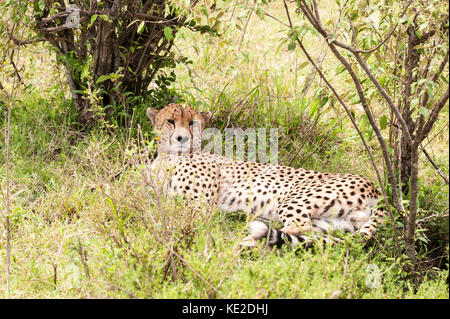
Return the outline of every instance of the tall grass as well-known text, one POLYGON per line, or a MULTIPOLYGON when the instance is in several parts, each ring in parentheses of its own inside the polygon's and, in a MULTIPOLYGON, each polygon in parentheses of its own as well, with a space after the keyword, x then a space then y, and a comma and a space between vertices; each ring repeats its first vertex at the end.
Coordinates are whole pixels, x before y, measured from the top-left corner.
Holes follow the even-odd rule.
MULTIPOLYGON (((13 204, 11 208, 12 246, 11 283, 11 296, 19 298, 59 298, 63 297, 86 298, 98 297, 135 298, 369 298, 449 297, 445 282, 446 271, 434 271, 416 291, 405 279, 400 265, 389 260, 389 251, 381 244, 366 246, 349 238, 336 246, 322 246, 294 251, 290 246, 276 252, 263 248, 248 252, 241 249, 238 242, 245 236, 246 217, 239 214, 226 214, 220 210, 208 208, 193 210, 183 202, 164 199, 158 195, 158 187, 146 178, 152 145, 137 136, 130 138, 118 129, 115 136, 98 129, 82 134, 76 133, 69 108, 52 121, 47 118, 53 105, 43 103, 39 108, 34 108, 35 99, 24 96, 23 102, 14 110, 16 127, 12 131, 13 151, 12 166, 13 204), (366 285, 369 264, 378 266, 381 281, 378 288, 370 288, 366 285), (29 133, 29 142, 21 138, 25 131, 29 133), (56 144, 62 149, 56 151, 56 144)), ((387 232, 388 225, 378 235, 377 240, 382 243, 387 232)), ((4 248, 0 260, 4 261, 4 248)))
MULTIPOLYGON (((228 214, 212 207, 193 208, 179 199, 165 199, 158 184, 148 175, 148 166, 154 151, 150 128, 143 113, 151 101, 134 100, 129 104, 138 105, 135 116, 126 129, 117 127, 83 130, 78 124, 64 84, 52 84, 53 66, 43 61, 40 65, 31 64, 30 68, 51 70, 44 74, 30 72, 31 86, 22 92, 12 113, 11 130, 11 216, 12 241, 11 262, 11 296, 17 298, 354 298, 448 298, 448 218, 442 217, 448 209, 448 190, 425 159, 421 160, 422 187, 420 195, 422 227, 419 254, 426 265, 422 282, 416 287, 410 284, 407 273, 402 270, 403 260, 393 261, 389 248, 392 243, 392 226, 388 223, 380 228, 374 241, 366 244, 344 236, 344 241, 335 245, 318 245, 310 249, 286 247, 276 251, 261 247, 251 251, 242 250, 238 243, 245 235, 247 216, 239 214, 228 214), (367 284, 374 265, 378 271, 378 285, 367 284), (45 78, 44 84, 38 84, 37 77, 45 78)), ((214 113, 213 126, 223 129, 229 127, 279 127, 279 164, 334 172, 349 172, 374 177, 357 137, 317 83, 311 87, 311 70, 297 54, 279 44, 285 32, 280 25, 268 19, 261 20, 254 15, 243 35, 231 24, 220 38, 201 37, 182 30, 175 43, 179 51, 192 59, 192 64, 178 66, 174 89, 180 98, 200 110, 209 110, 214 113)), ((434 130, 439 134, 431 143, 437 160, 448 176, 448 123, 444 118, 434 130)), ((4 268, 6 232, 0 224, 0 267, 4 268)), ((331 73, 335 68, 334 61, 325 56, 322 64, 331 73)), ((319 59, 323 54, 320 43, 311 43, 319 59)), ((0 182, 4 190, 5 178, 3 168, 0 172, 0 182)), ((270 9, 275 16, 279 9, 275 2, 270 9)), ((5 295, 5 286, 0 283, 0 294, 5 295)), ((0 272, 0 282, 5 282, 5 274, 0 272)), ((0 210, 4 212, 4 201, 0 199, 0 210)), ((4 163, 4 152, 0 152, 0 162, 4 163)))

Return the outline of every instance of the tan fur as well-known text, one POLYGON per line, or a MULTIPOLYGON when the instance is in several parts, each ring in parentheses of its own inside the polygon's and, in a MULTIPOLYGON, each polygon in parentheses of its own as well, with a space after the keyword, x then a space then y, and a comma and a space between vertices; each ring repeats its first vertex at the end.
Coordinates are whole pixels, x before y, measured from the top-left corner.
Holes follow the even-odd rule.
MULTIPOLYGON (((188 106, 184 107, 178 104, 170 104, 160 111, 148 109, 147 114, 154 125, 158 135, 158 156, 152 164, 152 169, 168 165, 172 167, 172 174, 168 188, 170 192, 184 195, 189 199, 205 201, 231 212, 241 210, 261 217, 281 221, 284 226, 281 231, 287 234, 296 236, 313 231, 320 232, 327 232, 332 229, 340 229, 352 232, 358 231, 370 237, 375 233, 377 220, 385 215, 383 211, 374 209, 380 194, 374 184, 361 176, 349 174, 333 174, 275 165, 244 161, 234 161, 221 156, 200 151, 192 142, 189 149, 181 151, 174 137, 180 132, 186 133, 191 141, 195 140, 192 120, 198 120, 201 133, 211 115, 197 112, 188 106), (172 119, 173 125, 167 121, 172 119)), ((254 242, 250 237, 245 242, 254 242)))

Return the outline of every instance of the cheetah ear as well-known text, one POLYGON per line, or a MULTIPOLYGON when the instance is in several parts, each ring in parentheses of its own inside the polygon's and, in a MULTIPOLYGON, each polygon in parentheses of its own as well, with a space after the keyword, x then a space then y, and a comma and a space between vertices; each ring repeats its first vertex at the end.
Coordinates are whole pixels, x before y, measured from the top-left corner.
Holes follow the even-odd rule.
POLYGON ((153 108, 150 107, 146 109, 146 114, 153 126, 155 123, 155 118, 157 114, 159 111, 153 108))
POLYGON ((205 122, 205 123, 209 123, 211 121, 213 114, 211 112, 207 111, 205 112, 200 112, 200 116, 201 115, 205 122))

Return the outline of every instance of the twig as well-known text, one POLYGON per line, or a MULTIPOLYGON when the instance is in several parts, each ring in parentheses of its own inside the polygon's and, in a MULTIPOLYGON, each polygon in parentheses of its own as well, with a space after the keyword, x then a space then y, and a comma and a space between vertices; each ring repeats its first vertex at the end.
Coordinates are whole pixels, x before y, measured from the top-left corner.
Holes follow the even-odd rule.
POLYGON ((36 44, 34 43, 45 41, 45 39, 39 38, 34 38, 25 40, 21 40, 14 37, 15 36, 10 35, 11 40, 17 45, 20 46, 30 44, 36 44))
POLYGON ((349 253, 349 249, 348 246, 346 252, 345 261, 343 275, 342 281, 345 281, 345 279, 348 267, 348 261, 349 253))
MULTIPOLYGON (((72 29, 72 26, 68 26, 66 23, 55 27, 42 28, 42 31, 49 32, 58 32, 70 29, 72 29)), ((87 17, 81 17, 79 21, 80 24, 88 19, 87 17)))
MULTIPOLYGON (((360 65, 386 101, 396 116, 404 132, 407 141, 410 146, 412 143, 412 139, 408 127, 399 110, 395 105, 390 97, 378 81, 373 75, 364 60, 360 56, 358 51, 355 47, 344 44, 331 37, 323 27, 321 21, 311 13, 310 9, 303 1, 299 1, 299 6, 309 21, 324 38, 329 40, 328 45, 335 55, 343 64, 350 74, 355 84, 361 103, 366 110, 364 103, 365 97, 362 98, 362 89, 358 83, 359 81, 352 68, 339 52, 336 48, 336 46, 346 49, 354 55, 360 65)), ((372 122, 370 109, 366 108, 369 112, 367 115, 370 123, 376 125, 375 122, 372 122)), ((382 136, 377 134, 376 126, 374 129, 378 139, 382 136)), ((391 184, 395 186, 395 183, 391 184)), ((285 6, 287 8, 286 3, 285 6)), ((290 25, 292 25, 291 21, 290 25)))
POLYGON ((5 162, 6 170, 6 228, 7 234, 6 257, 7 286, 6 291, 6 298, 9 298, 10 290, 10 262, 11 240, 11 232, 9 220, 10 212, 10 196, 9 173, 9 166, 10 144, 10 129, 11 107, 11 97, 12 96, 8 95, 7 116, 6 141, 6 164, 5 162))
POLYGON ((65 233, 63 236, 63 239, 59 247, 55 260, 52 265, 54 270, 54 284, 56 287, 57 283, 57 270, 58 260, 62 249, 63 243, 64 245, 64 241, 65 233))
POLYGON ((90 276, 89 271, 86 260, 86 254, 83 250, 80 239, 78 237, 78 247, 77 252, 79 253, 81 261, 83 265, 86 276, 88 280, 88 286, 90 281, 90 276))
POLYGON ((199 278, 207 285, 212 289, 222 298, 224 298, 224 297, 216 287, 214 286, 199 273, 178 253, 174 250, 172 246, 169 246, 167 242, 157 237, 155 237, 156 240, 162 244, 174 255, 186 266, 199 278))
POLYGON ((255 8, 257 2, 255 0, 251 9, 250 7, 250 10, 249 15, 247 19, 243 30, 243 34, 242 34, 238 48, 238 52, 242 51, 241 50, 241 48, 246 32, 247 28, 253 12, 255 8))
MULTIPOLYGON (((420 223, 426 220, 437 217, 440 218, 444 218, 449 216, 448 212, 447 214, 442 215, 436 214, 431 215, 426 217, 416 221, 418 222, 416 223, 420 223)), ((447 209, 448 211, 448 208, 447 209)))
POLYGON ((265 14, 263 15, 267 16, 272 19, 287 27, 289 27, 289 25, 275 17, 270 14, 266 11, 262 9, 259 9, 265 14))
MULTIPOLYGON (((328 45, 333 53, 347 70, 352 79, 362 106, 373 129, 380 145, 387 170, 389 181, 391 185, 396 185, 396 180, 386 142, 375 120, 372 112, 369 106, 360 81, 358 76, 353 69, 349 62, 336 48, 334 41, 329 41, 328 45)), ((405 121, 387 93, 383 89, 378 81, 370 71, 367 65, 360 55, 351 48, 349 49, 354 55, 358 62, 375 85, 380 92, 381 95, 386 98, 391 109, 397 117, 402 127, 408 143, 412 143, 408 128, 405 121)), ((397 188, 393 186, 392 191, 392 196, 396 209, 401 212, 404 211, 403 203, 400 201, 397 188)), ((330 36, 328 34, 322 27, 321 21, 314 21, 314 24, 318 30, 326 39, 330 36)), ((306 11, 308 6, 304 5, 300 7, 305 8, 306 11)), ((304 0, 299 3, 302 4, 304 0)))
POLYGON ((14 51, 12 51, 9 57, 10 57, 10 62, 13 67, 15 75, 17 76, 19 83, 19 84, 23 84, 23 81, 17 68, 16 65, 13 60, 14 51))
POLYGON ((421 149, 424 154, 440 176, 442 177, 447 185, 449 184, 449 181, 448 177, 446 177, 444 173, 440 170, 439 166, 437 166, 428 153, 421 145, 420 147, 421 149))
POLYGON ((422 132, 422 137, 420 141, 421 141, 428 135, 432 128, 441 110, 446 104, 449 98, 449 89, 448 86, 446 91, 438 102, 436 102, 431 112, 427 121, 423 127, 422 132))
POLYGON ((11 110, 11 104, 14 99, 16 84, 16 79, 14 76, 10 94, 8 94, 7 110, 7 114, 6 141, 5 140, 6 148, 6 158, 5 162, 6 178, 6 215, 5 220, 7 236, 6 249, 6 281, 7 279, 6 288, 6 298, 9 298, 10 294, 10 283, 11 247, 11 240, 10 215, 10 181, 9 174, 10 152, 10 132, 11 110))
MULTIPOLYGON (((383 40, 373 48, 371 49, 366 50, 356 49, 356 52, 361 53, 370 53, 375 51, 383 45, 392 35, 396 29, 398 25, 398 21, 395 25, 383 40)), ((398 16, 401 17, 402 17, 406 12, 412 1, 413 0, 410 0, 406 5, 403 10, 403 12, 398 16)))

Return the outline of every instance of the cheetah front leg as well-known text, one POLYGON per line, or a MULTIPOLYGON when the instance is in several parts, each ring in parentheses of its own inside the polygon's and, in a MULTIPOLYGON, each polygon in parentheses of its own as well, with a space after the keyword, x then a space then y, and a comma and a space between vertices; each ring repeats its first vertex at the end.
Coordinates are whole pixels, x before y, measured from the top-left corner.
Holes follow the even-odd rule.
POLYGON ((249 228, 250 236, 245 237, 241 242, 241 246, 250 247, 256 247, 259 240, 267 236, 269 245, 277 245, 287 241, 290 242, 310 242, 310 239, 304 234, 313 232, 313 227, 309 211, 298 204, 298 199, 291 199, 288 197, 278 204, 275 207, 278 219, 283 222, 283 228, 279 229, 272 229, 265 224, 259 221, 255 221, 249 224, 249 228), (282 238, 287 235, 286 239, 282 238))
POLYGON ((371 215, 368 221, 363 225, 362 225, 358 231, 358 233, 362 233, 366 239, 369 239, 373 237, 377 229, 377 227, 380 223, 384 222, 385 213, 384 211, 380 209, 375 209, 377 210, 372 211, 371 215))

